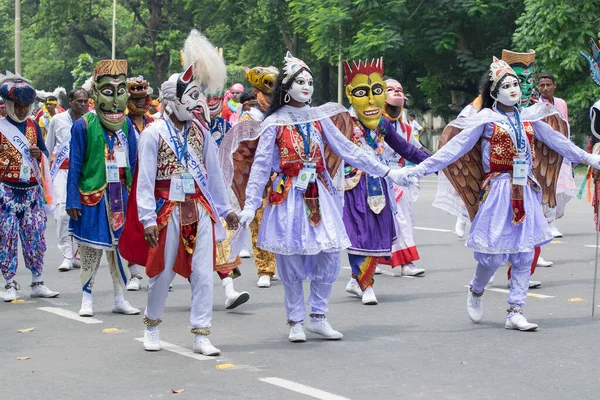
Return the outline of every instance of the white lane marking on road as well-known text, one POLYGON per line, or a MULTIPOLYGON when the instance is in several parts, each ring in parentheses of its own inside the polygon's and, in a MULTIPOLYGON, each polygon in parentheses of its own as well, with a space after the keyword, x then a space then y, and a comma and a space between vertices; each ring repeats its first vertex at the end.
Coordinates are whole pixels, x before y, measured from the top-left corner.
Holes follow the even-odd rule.
MULTIPOLYGON (((528 292, 527 296, 529 297, 536 298, 545 299, 550 298, 554 298, 555 296, 546 295, 535 293, 528 292)), ((487 287, 486 286, 485 291, 491 291, 495 292, 508 294, 509 290, 508 289, 504 289, 492 287, 487 287)), ((465 285, 466 288, 470 287, 467 285, 465 285)))
MULTIPOLYGON (((163 349, 177 354, 195 359, 200 361, 213 360, 217 360, 217 357, 211 357, 200 354, 194 353, 192 350, 184 348, 168 342, 160 341, 161 347, 163 349)), ((136 341, 143 342, 143 338, 135 338, 136 341)))
POLYGON ((51 313, 70 319, 80 322, 88 324, 96 324, 104 322, 98 319, 89 317, 81 317, 75 312, 55 307, 40 307, 37 309, 51 313))
POLYGON ((594 245, 584 245, 584 247, 591 248, 595 248, 598 246, 594 245))
POLYGON ((449 229, 431 228, 423 227, 419 227, 415 226, 414 229, 417 230, 430 231, 448 233, 454 233, 454 231, 449 229))
POLYGON ((317 399, 326 400, 349 400, 348 398, 336 395, 325 391, 287 380, 275 377, 269 377, 267 378, 260 378, 259 380, 263 382, 267 383, 292 391, 306 395, 317 399))
MULTIPOLYGON (((409 278, 411 279, 418 278, 414 276, 402 276, 401 274, 397 274, 393 272, 386 271, 382 271, 382 274, 385 275, 395 277, 409 278)), ((349 267, 343 267, 341 268, 345 269, 351 270, 351 267, 347 266, 349 267)))

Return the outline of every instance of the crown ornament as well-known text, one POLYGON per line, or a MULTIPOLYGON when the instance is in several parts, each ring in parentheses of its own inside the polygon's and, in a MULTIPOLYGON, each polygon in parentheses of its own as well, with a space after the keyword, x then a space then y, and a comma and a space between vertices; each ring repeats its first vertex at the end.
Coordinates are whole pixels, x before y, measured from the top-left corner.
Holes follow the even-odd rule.
POLYGON ((514 71, 506 61, 500 60, 494 56, 493 61, 490 66, 490 80, 492 83, 491 87, 491 91, 495 90, 496 87, 501 80, 507 75, 512 75, 516 77, 516 73, 514 71))
POLYGON ((359 60, 358 64, 354 61, 352 61, 352 66, 346 61, 343 63, 345 75, 344 76, 345 85, 349 85, 350 83, 356 75, 361 74, 369 75, 373 73, 379 73, 383 78, 383 68, 384 66, 383 57, 379 58, 365 61, 359 60))
POLYGON ((284 58, 284 62, 285 64, 283 68, 284 76, 282 83, 287 84, 292 77, 299 71, 302 69, 306 69, 309 72, 311 72, 309 67, 301 60, 297 58, 292 56, 291 52, 287 51, 287 52, 284 58))

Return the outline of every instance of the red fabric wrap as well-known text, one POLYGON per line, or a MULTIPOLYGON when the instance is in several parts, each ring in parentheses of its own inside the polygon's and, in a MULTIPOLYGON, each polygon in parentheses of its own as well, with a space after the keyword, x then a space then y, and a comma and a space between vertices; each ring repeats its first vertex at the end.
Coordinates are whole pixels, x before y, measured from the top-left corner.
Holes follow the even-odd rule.
POLYGON ((69 158, 65 159, 59 168, 60 169, 67 169, 68 171, 69 163, 69 158))

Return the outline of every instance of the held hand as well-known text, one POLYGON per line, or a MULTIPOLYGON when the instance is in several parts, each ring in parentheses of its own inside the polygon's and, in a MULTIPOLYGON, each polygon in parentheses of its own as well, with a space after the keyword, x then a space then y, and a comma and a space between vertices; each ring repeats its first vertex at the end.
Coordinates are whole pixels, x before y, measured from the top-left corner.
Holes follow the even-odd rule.
POLYGON ((588 165, 596 169, 599 169, 600 171, 600 155, 594 154, 587 154, 585 160, 588 165))
POLYGON ((30 155, 34 158, 37 159, 39 159, 40 158, 42 153, 38 146, 32 145, 29 150, 30 155))
POLYGON ((238 214, 239 218, 239 222, 244 228, 248 228, 250 223, 252 222, 255 216, 255 211, 246 208, 243 210, 238 214))
POLYGON ((81 210, 77 209, 67 209, 66 211, 70 218, 74 220, 74 221, 78 221, 78 218, 81 214, 81 210))
POLYGON ((400 186, 408 186, 411 182, 417 180, 411 174, 411 168, 403 167, 405 168, 396 169, 398 168, 391 169, 388 175, 393 182, 400 186))
POLYGON ((148 227, 144 231, 144 236, 146 241, 151 248, 158 246, 159 233, 158 228, 156 225, 148 227))
POLYGON ((239 220, 238 215, 234 212, 230 212, 225 219, 225 220, 227 224, 227 228, 230 230, 237 230, 239 227, 239 220))

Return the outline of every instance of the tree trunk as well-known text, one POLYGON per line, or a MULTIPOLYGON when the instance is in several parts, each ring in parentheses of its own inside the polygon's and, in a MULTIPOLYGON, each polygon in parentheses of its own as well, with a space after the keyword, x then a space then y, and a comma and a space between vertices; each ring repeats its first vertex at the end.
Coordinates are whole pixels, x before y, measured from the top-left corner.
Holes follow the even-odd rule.
POLYGON ((148 3, 148 8, 150 12, 150 18, 147 25, 149 30, 152 43, 152 49, 154 64, 154 83, 157 87, 163 82, 167 80, 167 75, 170 58, 170 54, 168 52, 164 53, 159 53, 157 46, 157 39, 163 25, 164 20, 163 17, 162 8, 164 5, 164 0, 150 0, 148 3))
POLYGON ((330 95, 330 65, 326 62, 321 62, 319 66, 319 70, 320 70, 318 82, 317 86, 319 87, 319 91, 318 96, 320 101, 324 103, 331 100, 330 95))

